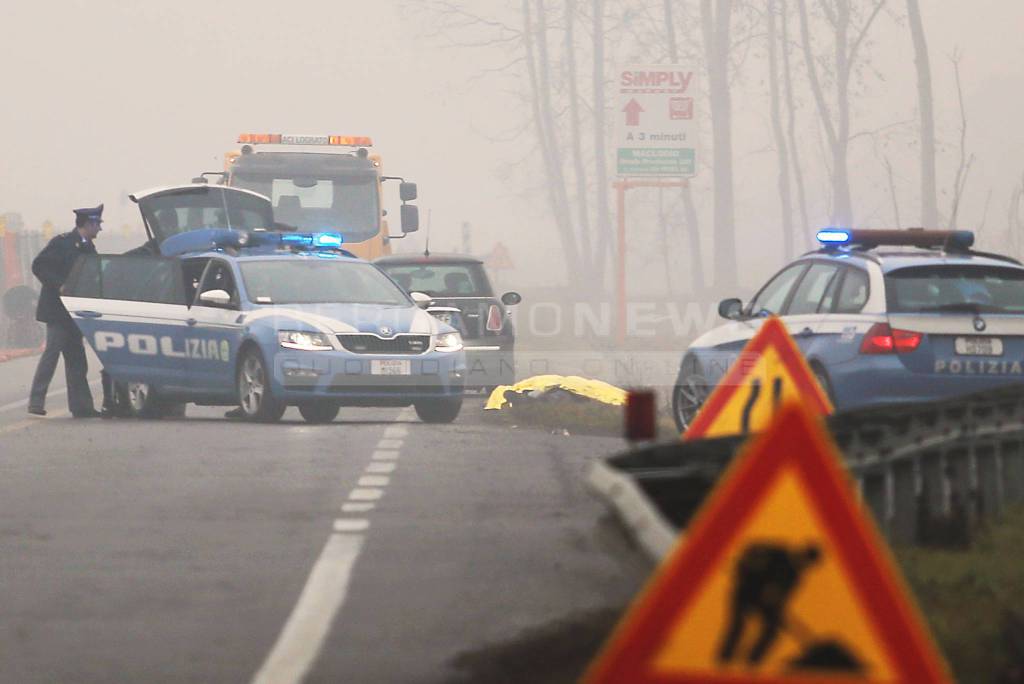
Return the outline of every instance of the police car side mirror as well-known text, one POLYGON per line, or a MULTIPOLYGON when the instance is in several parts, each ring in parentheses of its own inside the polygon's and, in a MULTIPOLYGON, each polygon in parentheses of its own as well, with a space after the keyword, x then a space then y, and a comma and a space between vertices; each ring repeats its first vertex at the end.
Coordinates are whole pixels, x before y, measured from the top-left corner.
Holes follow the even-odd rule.
POLYGON ((415 291, 409 294, 416 305, 422 309, 426 309, 433 300, 432 297, 424 293, 415 291))
POLYGON ((507 292, 501 296, 501 301, 504 305, 509 306, 515 305, 519 304, 522 300, 521 294, 511 291, 507 292))
POLYGON ((231 304, 231 296, 227 291, 220 289, 216 289, 201 293, 199 297, 199 301, 204 304, 223 307, 231 304))
POLYGON ((737 298, 731 298, 720 301, 718 308, 718 312, 721 317, 730 320, 739 320, 743 315, 743 304, 741 300, 737 298))

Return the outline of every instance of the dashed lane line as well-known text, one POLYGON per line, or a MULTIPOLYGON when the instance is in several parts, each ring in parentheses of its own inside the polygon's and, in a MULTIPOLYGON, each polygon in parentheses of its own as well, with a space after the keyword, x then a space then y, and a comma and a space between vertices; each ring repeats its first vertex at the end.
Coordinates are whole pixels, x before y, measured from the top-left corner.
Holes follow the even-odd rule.
POLYGON ((302 681, 317 658, 336 614, 345 600, 353 568, 362 548, 364 537, 360 535, 335 533, 330 536, 310 574, 297 602, 273 648, 252 680, 254 684, 296 684, 302 681))
POLYGON ((369 527, 369 520, 365 519, 345 518, 347 519, 337 519, 334 523, 334 532, 359 532, 366 531, 369 527))
POLYGON ((351 491, 348 498, 353 501, 375 501, 380 499, 383 495, 384 491, 378 488, 356 488, 351 491))
MULTIPOLYGON (((253 684, 300 684, 316 661, 334 619, 344 602, 354 566, 365 540, 364 533, 371 527, 369 518, 337 518, 333 524, 333 531, 311 572, 296 604, 274 646, 253 679, 253 684)), ((397 465, 395 461, 408 431, 406 427, 399 425, 386 428, 369 463, 341 509, 343 513, 366 513, 372 511, 384 492, 397 465)), ((406 410, 401 417, 409 416, 406 410)))

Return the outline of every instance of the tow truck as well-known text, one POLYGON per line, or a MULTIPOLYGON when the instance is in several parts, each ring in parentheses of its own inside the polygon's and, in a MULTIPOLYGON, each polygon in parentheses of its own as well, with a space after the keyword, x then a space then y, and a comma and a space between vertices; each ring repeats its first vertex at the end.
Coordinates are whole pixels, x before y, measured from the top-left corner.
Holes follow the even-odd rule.
POLYGON ((268 133, 243 133, 237 138, 241 148, 226 153, 224 172, 206 172, 201 176, 215 176, 227 185, 254 191, 271 199, 277 221, 300 231, 324 232, 331 231, 340 232, 344 237, 347 250, 364 259, 371 260, 391 253, 390 240, 402 238, 419 229, 418 207, 410 203, 417 198, 417 185, 400 177, 384 175, 381 154, 369 151, 373 144, 371 137, 318 134, 308 135, 268 133), (392 181, 399 182, 401 234, 391 236, 383 205, 383 185, 392 181))

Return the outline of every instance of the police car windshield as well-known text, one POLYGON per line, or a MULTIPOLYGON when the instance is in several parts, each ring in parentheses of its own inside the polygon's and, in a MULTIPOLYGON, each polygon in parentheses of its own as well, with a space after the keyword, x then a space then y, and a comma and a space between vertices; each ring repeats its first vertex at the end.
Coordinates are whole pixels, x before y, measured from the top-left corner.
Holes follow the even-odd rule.
POLYGON ((986 312, 1024 314, 1024 270, 1010 267, 942 264, 897 269, 886 274, 886 294, 888 311, 900 313, 971 313, 986 312))
POLYGON ((301 231, 340 231, 349 243, 367 240, 378 233, 380 222, 380 211, 378 205, 377 181, 374 175, 360 174, 329 176, 292 176, 284 171, 271 175, 248 171, 235 173, 233 184, 271 197, 276 221, 295 227, 301 231))
POLYGON ((375 267, 369 264, 325 258, 319 259, 247 261, 239 263, 248 299, 255 304, 306 304, 351 303, 400 306, 410 306, 411 300, 375 267))

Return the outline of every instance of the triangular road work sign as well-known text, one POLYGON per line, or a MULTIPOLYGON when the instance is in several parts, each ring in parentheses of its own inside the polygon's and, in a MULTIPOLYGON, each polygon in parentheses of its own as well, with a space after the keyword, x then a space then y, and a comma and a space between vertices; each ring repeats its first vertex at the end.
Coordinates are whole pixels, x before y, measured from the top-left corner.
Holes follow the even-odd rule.
POLYGON ((797 400, 815 413, 825 415, 832 413, 833 406, 817 381, 799 349, 780 320, 774 317, 765 320, 757 334, 749 341, 724 377, 715 388, 683 435, 685 440, 716 437, 763 431, 784 403, 797 400))
POLYGON ((503 243, 499 242, 495 246, 490 253, 485 259, 485 262, 489 268, 496 270, 508 270, 514 268, 510 253, 503 243))
POLYGON ((817 417, 798 405, 788 403, 766 433, 754 438, 726 473, 678 545, 637 600, 583 680, 587 684, 755 684, 804 682, 902 684, 937 684, 952 681, 888 553, 886 545, 857 502, 838 453, 817 417))

